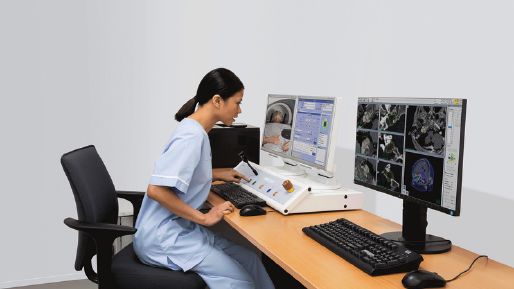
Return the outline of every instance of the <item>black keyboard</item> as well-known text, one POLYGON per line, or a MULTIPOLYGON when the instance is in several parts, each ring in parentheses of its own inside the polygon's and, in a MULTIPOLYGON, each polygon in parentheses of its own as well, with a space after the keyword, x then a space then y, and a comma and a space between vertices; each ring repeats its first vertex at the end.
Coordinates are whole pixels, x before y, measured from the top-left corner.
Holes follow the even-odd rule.
POLYGON ((241 209, 243 206, 253 204, 261 206, 266 206, 266 202, 260 198, 256 196, 242 187, 236 184, 232 183, 225 183, 221 184, 211 185, 211 190, 226 200, 230 201, 236 208, 241 209))
POLYGON ((406 272, 417 269, 423 259, 421 255, 408 249, 404 246, 384 238, 346 219, 342 218, 331 222, 303 228, 303 232, 336 254, 343 258, 370 275, 375 276, 402 272, 406 272))

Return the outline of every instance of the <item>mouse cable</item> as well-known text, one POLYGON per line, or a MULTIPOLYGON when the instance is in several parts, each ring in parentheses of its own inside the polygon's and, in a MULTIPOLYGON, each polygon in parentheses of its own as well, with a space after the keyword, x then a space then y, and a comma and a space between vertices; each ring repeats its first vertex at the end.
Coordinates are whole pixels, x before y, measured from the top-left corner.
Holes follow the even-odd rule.
POLYGON ((477 257, 476 257, 468 268, 469 269, 467 269, 459 274, 453 278, 449 280, 446 280, 446 282, 451 282, 455 280, 461 276, 463 274, 469 271, 476 261, 481 258, 488 258, 488 256, 486 255, 481 255, 477 257))

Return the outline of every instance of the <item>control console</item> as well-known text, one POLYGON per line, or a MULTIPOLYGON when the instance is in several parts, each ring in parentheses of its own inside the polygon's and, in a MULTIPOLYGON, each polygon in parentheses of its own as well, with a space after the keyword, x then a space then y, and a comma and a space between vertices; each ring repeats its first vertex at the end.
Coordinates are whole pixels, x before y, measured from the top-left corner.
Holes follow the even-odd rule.
POLYGON ((300 181, 292 176, 282 176, 265 167, 249 162, 241 161, 234 169, 251 179, 249 181, 241 180, 240 185, 245 189, 266 201, 267 205, 271 207, 285 215, 292 213, 358 209, 362 208, 363 198, 362 194, 363 193, 343 188, 335 190, 312 190, 310 185, 300 181))
POLYGON ((241 180, 240 185, 252 193, 265 200, 268 205, 284 214, 289 214, 289 208, 294 206, 304 198, 306 197, 309 189, 307 185, 295 181, 273 173, 264 168, 251 162, 251 168, 246 162, 241 162, 234 169, 238 171, 249 178, 249 181, 241 180), (253 172, 252 168, 257 171, 257 175, 253 172))

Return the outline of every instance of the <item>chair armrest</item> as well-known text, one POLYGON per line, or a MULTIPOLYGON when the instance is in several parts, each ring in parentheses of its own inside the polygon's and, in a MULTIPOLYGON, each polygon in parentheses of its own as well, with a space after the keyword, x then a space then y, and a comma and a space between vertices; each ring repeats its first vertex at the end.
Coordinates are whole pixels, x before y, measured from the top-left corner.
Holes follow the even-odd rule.
POLYGON ((127 200, 131 202, 132 203, 134 212, 133 213, 133 221, 135 225, 135 223, 140 210, 145 193, 146 192, 134 191, 116 191, 117 195, 118 198, 122 198, 127 200))
POLYGON ((71 218, 67 218, 63 221, 67 226, 73 229, 89 234, 94 240, 107 239, 112 238, 113 242, 117 237, 133 234, 138 230, 132 227, 119 225, 115 224, 105 223, 90 223, 81 221, 71 218))
MULTIPOLYGON (((97 267, 98 271, 97 278, 100 289, 105 288, 113 288, 113 282, 111 270, 113 250, 112 243, 118 237, 135 233, 138 229, 131 227, 107 223, 90 223, 70 218, 65 218, 64 223, 71 228, 87 234, 93 239, 96 245, 97 261, 97 267)), ((86 273, 89 279, 93 281, 96 277, 92 268, 86 268, 86 273)))

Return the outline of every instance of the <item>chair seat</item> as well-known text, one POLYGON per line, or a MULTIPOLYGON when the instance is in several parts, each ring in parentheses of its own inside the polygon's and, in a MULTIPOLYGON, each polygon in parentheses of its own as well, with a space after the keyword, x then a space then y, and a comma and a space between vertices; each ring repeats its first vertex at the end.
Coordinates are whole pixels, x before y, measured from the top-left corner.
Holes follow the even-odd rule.
POLYGON ((135 253, 131 243, 113 257, 112 267, 111 267, 114 279, 119 288, 128 289, 180 289, 184 288, 199 289, 205 289, 206 285, 202 278, 194 272, 175 271, 166 269, 148 266, 141 263, 135 253))

